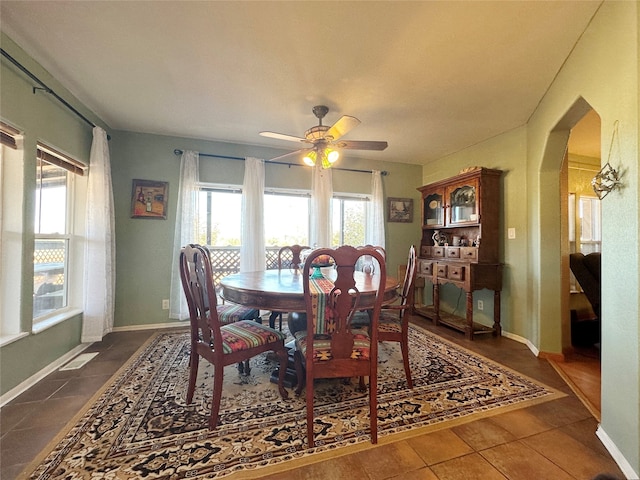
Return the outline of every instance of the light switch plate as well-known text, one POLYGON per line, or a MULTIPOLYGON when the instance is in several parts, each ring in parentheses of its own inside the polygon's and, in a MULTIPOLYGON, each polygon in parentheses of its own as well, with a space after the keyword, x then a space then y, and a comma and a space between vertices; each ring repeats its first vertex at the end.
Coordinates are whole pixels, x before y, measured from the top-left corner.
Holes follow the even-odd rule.
POLYGON ((512 227, 510 228, 508 228, 508 239, 515 239, 516 237, 516 229, 512 227))

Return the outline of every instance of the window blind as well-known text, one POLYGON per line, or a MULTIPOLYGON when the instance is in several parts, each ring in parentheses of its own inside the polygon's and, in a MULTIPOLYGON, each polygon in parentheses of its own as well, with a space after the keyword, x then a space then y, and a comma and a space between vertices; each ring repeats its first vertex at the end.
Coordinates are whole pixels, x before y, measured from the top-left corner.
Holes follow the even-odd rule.
POLYGON ((43 144, 38 143, 37 148, 37 155, 39 159, 53 165, 60 167, 78 175, 83 176, 87 166, 71 157, 43 144))

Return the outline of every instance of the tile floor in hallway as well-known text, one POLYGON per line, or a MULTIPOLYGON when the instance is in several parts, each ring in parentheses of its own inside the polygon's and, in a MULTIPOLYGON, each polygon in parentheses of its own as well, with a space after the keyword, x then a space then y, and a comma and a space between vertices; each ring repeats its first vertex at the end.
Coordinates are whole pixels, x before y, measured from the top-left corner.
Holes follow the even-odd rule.
MULTIPOLYGON (((567 397, 395 442, 384 443, 367 450, 264 477, 268 479, 339 479, 343 478, 382 479, 510 479, 515 480, 568 479, 589 480, 600 473, 608 473, 622 480, 624 476, 595 434, 598 423, 547 361, 536 358, 525 345, 503 337, 480 336, 473 341, 465 340, 461 333, 442 327, 434 327, 429 321, 416 316, 415 322, 465 347, 566 393, 567 397)), ((16 478, 26 465, 40 452, 95 393, 154 332, 148 331, 118 332, 107 335, 104 340, 91 346, 86 352, 99 351, 97 356, 79 370, 56 371, 0 409, 0 477, 4 480, 16 478)))

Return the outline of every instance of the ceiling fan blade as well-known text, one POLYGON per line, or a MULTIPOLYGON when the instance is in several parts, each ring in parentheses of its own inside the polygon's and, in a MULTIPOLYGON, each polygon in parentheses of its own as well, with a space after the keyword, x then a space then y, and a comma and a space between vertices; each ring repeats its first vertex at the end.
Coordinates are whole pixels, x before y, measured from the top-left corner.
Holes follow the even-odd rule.
POLYGON ((344 141, 336 142, 334 144, 337 148, 348 149, 371 150, 377 150, 381 151, 387 148, 388 144, 386 141, 367 141, 348 140, 344 141))
POLYGON ((283 158, 291 156, 297 154, 301 152, 304 152, 312 149, 303 148, 303 149, 296 150, 270 159, 265 162, 270 162, 283 159, 283 158))
POLYGON ((360 124, 360 120, 356 118, 351 116, 343 115, 338 121, 333 124, 326 133, 325 136, 331 136, 335 141, 341 137, 360 124))
POLYGON ((299 142, 303 142, 308 143, 308 141, 304 138, 294 136, 290 135, 277 133, 275 132, 264 131, 258 133, 263 136, 276 139, 290 141, 299 142))

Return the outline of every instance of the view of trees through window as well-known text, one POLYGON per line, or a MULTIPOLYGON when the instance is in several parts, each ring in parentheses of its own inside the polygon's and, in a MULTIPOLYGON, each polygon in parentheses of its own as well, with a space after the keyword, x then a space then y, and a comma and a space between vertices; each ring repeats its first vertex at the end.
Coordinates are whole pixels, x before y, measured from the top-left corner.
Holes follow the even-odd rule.
MULTIPOLYGON (((211 246, 239 246, 241 242, 241 194, 239 190, 210 188, 201 188, 199 197, 198 236, 197 242, 211 246)), ((309 244, 310 214, 310 194, 279 192, 268 192, 264 198, 264 211, 265 243, 267 247, 297 244, 304 245, 309 244)), ((332 204, 332 212, 333 246, 346 244, 362 246, 365 242, 367 199, 362 197, 350 197, 342 195, 334 197, 332 204)))
POLYGON ((343 245, 352 245, 356 246, 365 244, 366 221, 366 200, 359 198, 350 199, 346 198, 334 198, 332 202, 332 247, 343 245))

